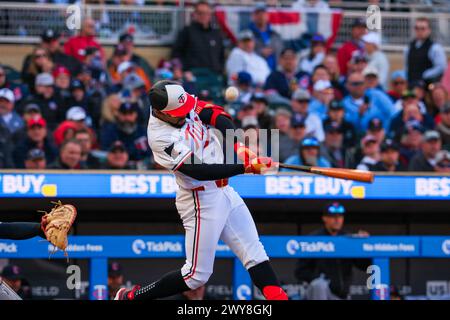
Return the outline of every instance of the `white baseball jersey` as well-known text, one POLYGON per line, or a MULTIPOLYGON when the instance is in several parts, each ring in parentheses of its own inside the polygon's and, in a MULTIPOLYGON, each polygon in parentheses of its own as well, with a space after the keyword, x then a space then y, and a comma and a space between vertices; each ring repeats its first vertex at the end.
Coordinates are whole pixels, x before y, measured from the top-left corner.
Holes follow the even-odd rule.
POLYGON ((184 280, 189 288, 195 289, 205 284, 212 273, 216 250, 219 239, 225 242, 238 257, 247 269, 267 260, 267 255, 259 239, 255 224, 249 211, 243 200, 231 186, 218 187, 214 181, 200 181, 185 175, 177 170, 193 154, 205 164, 222 164, 224 160, 222 146, 214 132, 208 125, 203 124, 195 112, 191 111, 184 125, 180 128, 176 128, 151 115, 148 126, 148 140, 156 162, 175 174, 177 183, 180 187, 176 196, 176 206, 185 230, 185 242, 186 260, 181 272, 184 280), (204 186, 204 190, 198 190, 199 186, 204 186))
POLYGON ((200 181, 185 175, 177 170, 183 162, 189 161, 192 153, 203 163, 210 164, 222 164, 224 160, 223 152, 221 144, 211 127, 202 123, 197 113, 192 109, 184 125, 179 129, 151 115, 148 125, 148 140, 154 156, 155 161, 160 165, 174 173, 176 177, 177 184, 182 188, 191 189, 210 183, 206 181, 200 181))

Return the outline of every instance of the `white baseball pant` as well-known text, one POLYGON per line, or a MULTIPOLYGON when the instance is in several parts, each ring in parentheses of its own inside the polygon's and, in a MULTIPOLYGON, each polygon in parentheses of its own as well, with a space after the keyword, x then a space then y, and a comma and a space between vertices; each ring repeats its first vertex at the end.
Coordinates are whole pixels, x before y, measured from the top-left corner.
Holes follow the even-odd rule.
POLYGON ((195 289, 205 284, 212 275, 216 249, 219 239, 226 243, 247 269, 269 259, 259 238, 254 221, 244 201, 230 185, 221 188, 209 185, 202 191, 197 191, 179 188, 176 199, 176 206, 183 223, 186 235, 185 239, 186 261, 181 271, 188 288, 195 289))

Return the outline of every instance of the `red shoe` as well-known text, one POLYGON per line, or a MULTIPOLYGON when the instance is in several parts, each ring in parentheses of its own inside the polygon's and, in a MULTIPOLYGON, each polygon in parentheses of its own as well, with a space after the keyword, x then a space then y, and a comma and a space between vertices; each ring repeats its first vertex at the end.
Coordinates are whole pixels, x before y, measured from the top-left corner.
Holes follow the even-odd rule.
POLYGON ((123 288, 119 289, 114 298, 114 300, 134 300, 134 295, 136 291, 140 289, 140 287, 141 286, 137 285, 130 290, 125 289, 127 288, 123 288))

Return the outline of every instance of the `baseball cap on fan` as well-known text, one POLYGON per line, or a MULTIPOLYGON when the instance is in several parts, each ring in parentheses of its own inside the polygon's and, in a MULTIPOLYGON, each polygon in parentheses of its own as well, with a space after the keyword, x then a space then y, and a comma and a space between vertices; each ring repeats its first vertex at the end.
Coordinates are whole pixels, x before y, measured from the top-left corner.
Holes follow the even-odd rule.
POLYGON ((21 271, 19 267, 16 265, 9 265, 5 266, 1 274, 2 277, 9 280, 20 280, 22 277, 21 271))
POLYGON ((156 83, 149 91, 149 97, 152 108, 160 111, 173 117, 182 117, 189 113, 195 106, 197 102, 197 98, 187 93, 179 83, 174 81, 163 80, 156 83))
POLYGON ((4 89, 0 89, 0 98, 2 98, 9 101, 14 103, 15 101, 14 92, 7 88, 2 88, 4 89))

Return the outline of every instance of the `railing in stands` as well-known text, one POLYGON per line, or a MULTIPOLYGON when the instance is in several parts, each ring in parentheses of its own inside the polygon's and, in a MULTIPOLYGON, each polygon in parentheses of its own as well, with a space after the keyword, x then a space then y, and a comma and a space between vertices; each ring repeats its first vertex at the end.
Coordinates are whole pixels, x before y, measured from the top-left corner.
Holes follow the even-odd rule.
MULTIPOLYGON (((177 31, 183 27, 189 17, 192 7, 186 8, 180 5, 176 6, 172 5, 163 6, 159 5, 132 6, 110 5, 83 5, 83 12, 96 20, 99 32, 98 38, 102 44, 110 45, 117 43, 118 36, 125 31, 132 29, 135 33, 135 41, 137 45, 169 45, 174 41, 177 31)), ((0 7, 0 43, 38 43, 40 34, 47 28, 53 28, 68 36, 73 33, 66 28, 66 6, 51 4, 30 4, 7 2, 1 2, 0 7)), ((414 20, 426 12, 427 17, 431 19, 434 37, 450 50, 450 34, 449 30, 450 14, 450 6, 443 6, 441 11, 431 11, 412 5, 406 11, 382 11, 382 22, 383 44, 386 50, 401 51, 410 40, 413 29, 414 20)), ((363 6, 357 11, 344 9, 350 4, 343 2, 344 15, 338 37, 337 44, 349 38, 351 24, 354 18, 367 16, 363 6)), ((245 1, 239 5, 249 5, 245 1)), ((340 5, 335 2, 331 2, 335 6, 340 5)), ((361 3, 352 1, 352 5, 361 3)))

